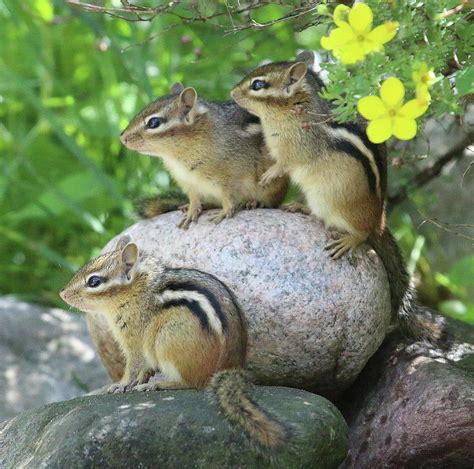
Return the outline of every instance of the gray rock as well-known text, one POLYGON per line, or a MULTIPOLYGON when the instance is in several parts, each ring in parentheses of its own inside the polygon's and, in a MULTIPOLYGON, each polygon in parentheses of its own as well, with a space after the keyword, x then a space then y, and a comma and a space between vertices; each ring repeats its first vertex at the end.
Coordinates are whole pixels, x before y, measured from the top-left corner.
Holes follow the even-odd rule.
MULTIPOLYGON (((329 240, 330 233, 315 219, 304 215, 287 213, 280 210, 241 211, 234 217, 216 226, 209 221, 210 214, 206 213, 187 231, 179 230, 176 225, 181 215, 175 212, 137 223, 125 231, 142 249, 159 257, 169 266, 197 268, 215 275, 233 290, 249 322, 249 367, 260 384, 282 385, 298 387, 329 395, 342 390, 354 380, 381 343, 386 333, 390 321, 389 289, 384 268, 375 253, 366 246, 361 247, 354 260, 347 257, 337 261, 331 260, 324 249, 329 240)), ((89 315, 88 320, 100 352, 112 377, 117 378, 123 370, 109 357, 120 357, 119 352, 111 353, 111 335, 101 315, 89 315), (102 353, 103 344, 107 344, 107 354, 102 353)), ((106 246, 105 251, 115 246, 116 238, 106 246)))
POLYGON ((43 308, 19 301, 11 297, 2 297, 0 301, 0 358, 0 421, 8 419, 28 409, 49 403, 75 397, 104 384, 108 379, 93 348, 83 316, 58 309, 43 308))
POLYGON ((216 406, 203 391, 167 391, 84 397, 51 405, 26 413, 0 425, 0 467, 5 468, 112 468, 257 468, 336 468, 347 454, 347 427, 339 411, 328 401, 321 397, 302 391, 276 387, 272 388, 255 388, 253 398, 274 417, 288 426, 289 444, 271 454, 257 450, 238 429, 231 428, 219 413, 216 406))

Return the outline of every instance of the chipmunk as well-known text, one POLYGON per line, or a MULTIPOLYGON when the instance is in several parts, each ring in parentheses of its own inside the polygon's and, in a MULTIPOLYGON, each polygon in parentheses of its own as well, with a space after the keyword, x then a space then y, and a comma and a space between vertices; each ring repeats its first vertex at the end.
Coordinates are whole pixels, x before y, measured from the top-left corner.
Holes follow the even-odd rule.
POLYGON ((141 253, 128 236, 120 238, 114 250, 95 258, 78 271, 59 295, 66 303, 87 313, 97 312, 105 315, 115 338, 122 350, 126 360, 125 372, 121 380, 108 388, 108 393, 120 393, 133 390, 142 391, 169 389, 203 388, 210 385, 223 412, 231 422, 237 424, 254 440, 264 447, 277 447, 285 441, 283 426, 267 416, 248 396, 248 381, 244 370, 247 346, 247 328, 245 319, 233 294, 221 281, 209 274, 197 270, 167 267, 154 257, 141 253), (165 375, 166 379, 148 383, 149 379, 158 369, 165 375))
POLYGON ((387 181, 387 168, 385 146, 372 144, 366 136, 363 123, 337 123, 332 113, 332 104, 319 95, 324 86, 318 75, 311 70, 314 58, 312 52, 304 51, 292 62, 269 63, 258 68, 245 77, 231 92, 231 96, 239 105, 260 118, 267 145, 275 162, 261 178, 261 184, 265 185, 284 174, 289 174, 292 181, 298 184, 305 196, 309 209, 328 226, 344 233, 326 247, 332 257, 337 259, 367 240, 380 257, 387 271, 391 292, 392 314, 398 318, 402 330, 415 338, 425 338, 437 343, 443 336, 443 327, 429 318, 420 318, 426 313, 414 304, 414 295, 407 269, 397 243, 385 225, 385 197, 387 181))
MULTIPOLYGON (((178 226, 185 229, 200 216, 203 200, 223 209, 211 220, 217 224, 225 218, 232 217, 240 203, 246 203, 249 209, 259 206, 278 207, 287 193, 288 177, 283 177, 264 187, 258 184, 259 178, 273 163, 264 142, 259 120, 232 102, 211 102, 198 97, 194 88, 185 88, 178 82, 172 88, 171 95, 160 98, 144 108, 129 124, 120 137, 124 145, 143 154, 161 157, 165 166, 189 199, 185 214, 178 226)), ((142 211, 149 215, 153 213, 153 208, 142 211)), ((162 212, 160 203, 157 211, 162 212)))

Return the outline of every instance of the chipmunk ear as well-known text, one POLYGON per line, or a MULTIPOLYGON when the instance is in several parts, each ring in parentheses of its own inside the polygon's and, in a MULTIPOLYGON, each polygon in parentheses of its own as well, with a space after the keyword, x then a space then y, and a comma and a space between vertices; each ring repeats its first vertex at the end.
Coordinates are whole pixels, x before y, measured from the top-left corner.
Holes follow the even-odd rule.
POLYGON ((297 62, 290 67, 287 72, 287 79, 286 92, 288 95, 292 95, 304 78, 308 69, 306 63, 302 62, 297 62))
POLYGON ((130 243, 131 239, 129 235, 125 235, 121 237, 120 237, 116 244, 115 250, 122 250, 126 245, 130 243))
POLYGON ((184 105, 186 109, 186 113, 185 120, 188 124, 192 124, 197 113, 197 108, 196 104, 197 100, 197 93, 195 89, 191 87, 188 87, 181 92, 180 97, 180 102, 184 105))
POLYGON ((302 62, 306 64, 308 68, 312 68, 314 64, 315 57, 313 52, 311 51, 306 50, 301 52, 296 56, 295 62, 302 62))
POLYGON ((184 87, 182 83, 181 82, 177 82, 173 84, 171 88, 171 94, 174 95, 179 95, 184 89, 184 87))
POLYGON ((183 90, 180 95, 180 99, 181 101, 186 107, 191 109, 195 106, 197 99, 197 93, 195 89, 191 87, 188 87, 183 90))
POLYGON ((123 249, 121 254, 121 258, 123 263, 125 273, 130 280, 131 277, 130 273, 136 264, 138 258, 138 253, 139 253, 137 245, 134 243, 128 243, 123 249))

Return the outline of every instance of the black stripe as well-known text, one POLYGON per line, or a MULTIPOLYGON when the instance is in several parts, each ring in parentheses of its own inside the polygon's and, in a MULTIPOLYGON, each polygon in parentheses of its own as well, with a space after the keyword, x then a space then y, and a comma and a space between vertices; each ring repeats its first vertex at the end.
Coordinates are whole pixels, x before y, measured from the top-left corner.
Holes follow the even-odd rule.
POLYGON ((365 173, 367 177, 368 181, 369 188, 371 192, 375 193, 376 187, 376 177, 371 167, 369 159, 355 146, 350 142, 346 140, 341 140, 337 139, 334 143, 334 149, 341 152, 345 153, 353 157, 359 161, 362 165, 365 173))
POLYGON ((184 306, 188 308, 198 319, 200 323, 202 328, 210 332, 210 326, 208 320, 207 315, 200 305, 198 301, 182 298, 180 299, 175 299, 167 301, 162 305, 163 309, 174 307, 184 306))
POLYGON ((228 325, 227 320, 223 312, 220 304, 216 297, 212 292, 196 283, 188 281, 180 282, 173 281, 164 288, 164 290, 168 290, 177 291, 181 290, 186 291, 194 291, 201 294, 205 296, 211 305, 214 309, 221 323, 223 330, 226 330, 228 325))
POLYGON ((328 126, 336 129, 339 128, 343 128, 356 135, 360 138, 366 147, 372 152, 379 174, 382 194, 384 194, 386 189, 386 163, 384 155, 382 151, 383 145, 373 143, 369 140, 365 130, 358 124, 353 122, 337 123, 339 122, 331 121, 328 126))

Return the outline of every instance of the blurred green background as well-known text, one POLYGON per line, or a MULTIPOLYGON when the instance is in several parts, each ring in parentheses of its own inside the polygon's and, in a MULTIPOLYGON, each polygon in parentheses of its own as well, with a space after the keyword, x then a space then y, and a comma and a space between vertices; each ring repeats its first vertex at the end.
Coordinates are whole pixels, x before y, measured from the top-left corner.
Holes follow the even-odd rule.
MULTIPOLYGON (((210 99, 228 99, 228 92, 244 73, 263 60, 286 60, 294 57, 297 49, 316 46, 314 32, 295 33, 292 24, 285 22, 266 29, 252 29, 230 34, 225 29, 205 23, 182 25, 174 16, 157 17, 151 22, 129 22, 71 8, 61 1, 43 0, 0 0, 0 273, 0 294, 12 294, 23 299, 53 305, 63 305, 57 294, 78 267, 97 254, 107 241, 136 220, 133 210, 133 201, 142 197, 167 192, 173 185, 159 160, 127 151, 117 137, 131 117, 153 98, 167 93, 173 81, 182 81, 210 99)), ((447 234, 433 226, 418 230, 417 210, 433 215, 438 195, 427 190, 412 193, 408 202, 394 211, 389 222, 402 245, 412 271, 416 273, 423 302, 474 324, 473 288, 474 266, 471 241, 460 238, 456 256, 447 255, 444 246, 447 234)), ((271 18, 273 5, 258 13, 264 19, 271 18)), ((389 176, 398 185, 405 175, 396 173, 389 176)), ((450 187, 455 179, 446 176, 440 183, 450 187)))

